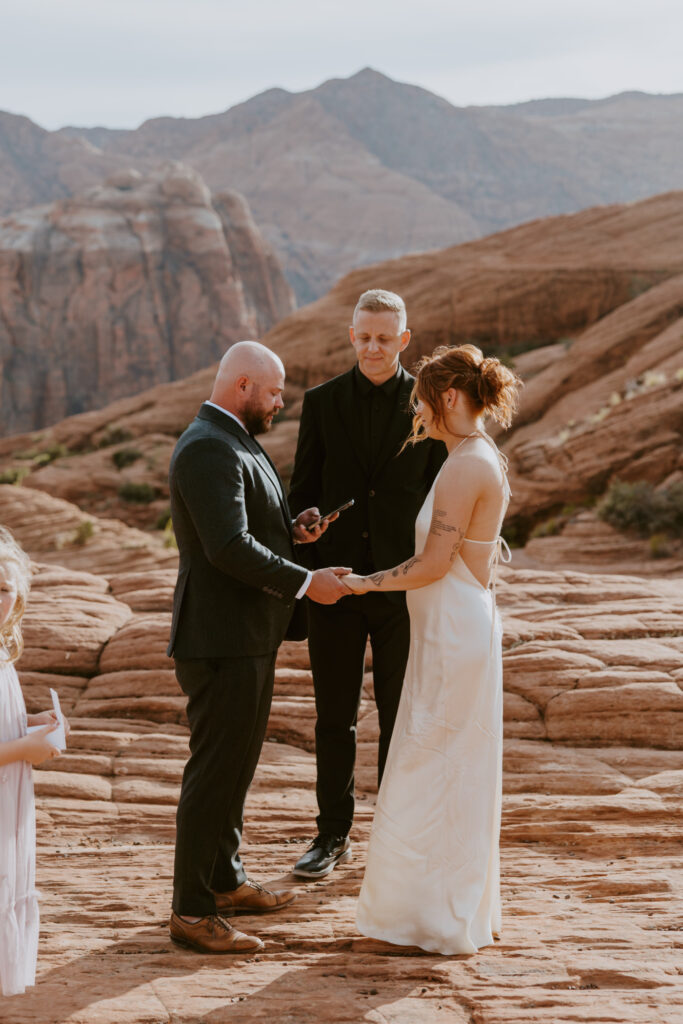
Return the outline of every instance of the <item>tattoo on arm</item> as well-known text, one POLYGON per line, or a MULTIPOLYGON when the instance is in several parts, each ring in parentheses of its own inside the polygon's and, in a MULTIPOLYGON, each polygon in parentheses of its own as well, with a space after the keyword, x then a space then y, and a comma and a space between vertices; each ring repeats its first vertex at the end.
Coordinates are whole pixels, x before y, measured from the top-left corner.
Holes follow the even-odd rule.
MULTIPOLYGON (((421 560, 420 556, 413 556, 405 562, 391 570, 391 576, 396 579, 401 575, 405 576, 413 566, 421 560)), ((368 576, 367 579, 379 588, 387 575, 387 571, 381 571, 368 576)))
POLYGON ((449 524, 447 520, 447 511, 440 509, 434 509, 430 529, 430 533, 437 535, 456 532, 462 535, 460 528, 449 524))
POLYGON ((451 564, 455 559, 465 538, 464 531, 458 526, 451 525, 447 520, 447 511, 440 509, 434 509, 432 521, 430 529, 430 533, 436 536, 450 534, 457 534, 451 550, 450 559, 451 564))
POLYGON ((453 563, 461 547, 462 543, 464 539, 464 534, 462 530, 458 528, 458 538, 455 542, 452 547, 450 558, 451 565, 453 563))

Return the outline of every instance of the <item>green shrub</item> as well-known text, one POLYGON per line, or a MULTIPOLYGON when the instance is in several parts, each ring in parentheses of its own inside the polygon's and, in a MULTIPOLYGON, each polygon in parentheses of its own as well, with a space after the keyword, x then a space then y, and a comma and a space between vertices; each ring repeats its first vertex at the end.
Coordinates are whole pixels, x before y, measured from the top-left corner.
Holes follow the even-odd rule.
POLYGON ((23 468, 12 468, 0 473, 0 484, 20 485, 24 477, 28 475, 29 469, 23 468))
POLYGON ((102 448, 123 443, 132 440, 132 434, 124 428, 117 427, 115 428, 108 428, 102 435, 97 444, 98 448, 102 448))
POLYGON ((116 467, 120 470, 136 462, 142 456, 142 452, 136 449, 130 448, 124 448, 118 450, 111 455, 112 461, 116 467))
POLYGON ((167 508, 159 515, 156 521, 155 525, 155 529, 160 530, 164 530, 171 519, 171 515, 170 508, 167 508))
POLYGON ((664 534, 658 533, 651 536, 649 540, 650 556, 655 559, 660 558, 665 558, 670 556, 671 552, 669 545, 669 538, 664 534))
POLYGON ((177 549, 178 547, 171 518, 169 518, 163 530, 164 536, 164 546, 168 548, 177 549))
POLYGON ((64 457, 68 455, 69 451, 67 447, 60 443, 54 443, 42 450, 35 448, 16 453, 15 457, 23 460, 32 461, 37 468, 50 463, 58 458, 64 457))
POLYGON ((670 487, 656 490, 651 483, 644 481, 629 483, 615 481, 595 509, 599 518, 620 530, 634 532, 642 537, 650 537, 659 534, 669 537, 683 537, 683 483, 674 484, 670 487))
POLYGON ((93 535, 95 531, 93 522, 90 520, 83 520, 76 529, 72 537, 71 544, 79 546, 84 546, 93 535))
POLYGON ((530 535, 532 539, 540 537, 555 536, 562 532, 564 520, 556 518, 550 518, 544 522, 540 523, 534 527, 530 535))
POLYGON ((118 488, 118 496, 124 501, 131 503, 148 504, 155 500, 158 496, 158 492, 157 488, 147 483, 136 483, 129 480, 118 488))

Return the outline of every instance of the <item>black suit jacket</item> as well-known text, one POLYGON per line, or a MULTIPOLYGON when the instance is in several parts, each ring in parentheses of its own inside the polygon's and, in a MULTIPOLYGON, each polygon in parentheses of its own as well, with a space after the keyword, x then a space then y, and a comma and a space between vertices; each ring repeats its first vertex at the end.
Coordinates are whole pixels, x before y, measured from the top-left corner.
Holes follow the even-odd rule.
POLYGON ((263 450, 235 420, 205 403, 178 442, 171 460, 169 481, 172 518, 180 557, 168 654, 181 659, 256 656, 276 650, 286 633, 295 605, 295 596, 306 578, 306 570, 295 563, 290 513, 279 476, 263 450))
MULTIPOLYGON (((290 504, 295 514, 315 505, 325 514, 351 497, 355 499, 354 507, 342 513, 316 544, 307 545, 302 552, 311 568, 328 565, 347 565, 359 572, 365 571, 369 556, 377 570, 395 566, 414 554, 415 519, 447 454, 444 443, 429 439, 399 452, 413 425, 409 404, 414 378, 401 367, 399 371, 400 382, 390 423, 374 466, 370 464, 356 408, 357 395, 353 369, 305 393, 290 493, 290 504)), ((398 592, 387 596, 402 601, 403 595, 398 592)))

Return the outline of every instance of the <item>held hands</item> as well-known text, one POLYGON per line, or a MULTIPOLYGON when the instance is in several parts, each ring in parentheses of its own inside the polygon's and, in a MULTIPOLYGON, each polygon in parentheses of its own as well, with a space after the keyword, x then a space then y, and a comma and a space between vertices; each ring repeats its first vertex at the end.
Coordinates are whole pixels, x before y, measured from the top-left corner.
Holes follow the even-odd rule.
POLYGON ((330 567, 316 570, 313 575, 305 596, 318 603, 325 604, 334 604, 342 597, 348 596, 349 590, 341 580, 353 571, 344 567, 330 567))
POLYGON ((368 578, 354 573, 350 573, 343 576, 343 584, 351 593, 359 595, 366 593, 372 588, 368 578))
POLYGON ((339 512, 324 519, 320 519, 320 513, 318 508, 313 507, 301 512, 297 517, 293 525, 293 533, 295 541, 300 544, 312 543, 318 540, 327 529, 330 523, 334 522, 338 518, 339 512))

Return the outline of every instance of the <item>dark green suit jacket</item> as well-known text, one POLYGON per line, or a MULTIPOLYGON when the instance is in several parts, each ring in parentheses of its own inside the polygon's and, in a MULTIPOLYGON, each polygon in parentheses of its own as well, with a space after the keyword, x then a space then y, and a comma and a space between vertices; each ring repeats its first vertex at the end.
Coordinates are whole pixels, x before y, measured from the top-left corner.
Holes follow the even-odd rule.
POLYGON ((263 450, 233 418, 205 403, 178 442, 171 460, 169 480, 172 518, 180 557, 168 654, 181 659, 256 656, 275 651, 286 634, 296 603, 295 596, 305 580, 307 571, 295 563, 290 513, 278 473, 263 450))

